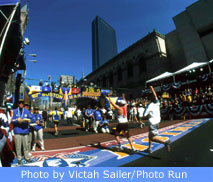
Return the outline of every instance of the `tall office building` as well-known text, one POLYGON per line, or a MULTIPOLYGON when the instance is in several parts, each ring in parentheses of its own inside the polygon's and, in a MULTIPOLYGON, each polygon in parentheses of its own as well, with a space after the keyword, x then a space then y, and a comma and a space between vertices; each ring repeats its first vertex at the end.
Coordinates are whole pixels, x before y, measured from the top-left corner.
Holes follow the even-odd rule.
POLYGON ((102 19, 100 17, 96 16, 92 23, 92 47, 93 71, 94 71, 109 60, 114 56, 117 54, 117 49, 116 34, 114 29, 102 19))

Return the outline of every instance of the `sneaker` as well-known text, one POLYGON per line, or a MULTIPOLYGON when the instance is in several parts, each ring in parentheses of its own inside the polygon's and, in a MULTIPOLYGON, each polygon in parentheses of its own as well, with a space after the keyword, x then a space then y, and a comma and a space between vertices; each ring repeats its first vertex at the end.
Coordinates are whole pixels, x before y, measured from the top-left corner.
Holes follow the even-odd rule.
POLYGON ((121 150, 123 150, 124 149, 122 145, 120 145, 117 147, 121 150))
POLYGON ((55 136, 58 136, 58 132, 55 132, 55 136))
POLYGON ((25 159, 25 161, 27 161, 29 163, 33 162, 32 159, 25 159))
POLYGON ((151 154, 152 152, 152 148, 147 148, 144 152, 151 154))
POLYGON ((99 131, 95 130, 94 129, 95 133, 99 133, 97 132, 99 131))
POLYGON ((32 149, 32 152, 35 152, 35 149, 32 149))
POLYGON ((140 124, 140 128, 143 128, 143 124, 140 124))
POLYGON ((123 150, 123 146, 122 145, 118 145, 114 148, 120 149, 118 150, 123 150))
POLYGON ((45 148, 41 148, 42 151, 45 151, 45 148))
POLYGON ((171 141, 169 140, 167 140, 164 145, 165 145, 165 147, 168 153, 169 151, 170 153, 171 148, 170 145, 171 141))
POLYGON ((29 151, 29 156, 32 157, 32 155, 29 151))
POLYGON ((132 148, 133 153, 134 152, 138 152, 138 150, 134 148, 132 148))

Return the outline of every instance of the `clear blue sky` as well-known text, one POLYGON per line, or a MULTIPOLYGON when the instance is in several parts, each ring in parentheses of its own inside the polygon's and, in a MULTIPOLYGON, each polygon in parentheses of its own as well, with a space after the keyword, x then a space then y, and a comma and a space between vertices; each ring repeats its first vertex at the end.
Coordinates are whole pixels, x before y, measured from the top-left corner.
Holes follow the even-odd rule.
MULTIPOLYGON (((83 71, 87 76, 92 70, 92 41, 91 24, 96 15, 100 16, 102 18, 116 30, 118 52, 120 52, 155 29, 162 34, 166 34, 176 28, 171 18, 183 11, 188 6, 197 1, 195 0, 31 0, 29 4, 29 19, 25 34, 30 40, 30 45, 25 48, 26 54, 37 53, 37 63, 27 62, 27 73, 26 77, 30 78, 47 80, 50 74, 53 81, 57 81, 57 77, 61 75, 73 75, 78 79, 80 79, 83 71)), ((30 84, 38 84, 38 81, 26 81, 30 84)), ((26 1, 26 0, 22 0, 22 7, 26 1)), ((26 59, 32 59, 29 55, 26 59)))

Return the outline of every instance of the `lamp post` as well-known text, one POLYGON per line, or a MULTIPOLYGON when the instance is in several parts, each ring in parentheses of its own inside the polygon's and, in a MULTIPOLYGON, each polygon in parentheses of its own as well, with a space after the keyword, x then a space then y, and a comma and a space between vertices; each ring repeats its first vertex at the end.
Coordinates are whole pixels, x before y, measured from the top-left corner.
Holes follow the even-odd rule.
MULTIPOLYGON (((23 73, 22 78, 23 76, 23 88, 22 86, 23 90, 22 90, 24 102, 28 102, 30 105, 32 103, 29 103, 30 102, 29 99, 28 100, 26 96, 28 95, 25 95, 25 93, 26 85, 24 81, 25 79, 26 74, 26 70, 24 70, 23 73)), ((37 57, 37 54, 26 54, 24 58, 25 63, 26 61, 34 63, 37 63, 37 60, 27 60, 27 56, 37 57)))

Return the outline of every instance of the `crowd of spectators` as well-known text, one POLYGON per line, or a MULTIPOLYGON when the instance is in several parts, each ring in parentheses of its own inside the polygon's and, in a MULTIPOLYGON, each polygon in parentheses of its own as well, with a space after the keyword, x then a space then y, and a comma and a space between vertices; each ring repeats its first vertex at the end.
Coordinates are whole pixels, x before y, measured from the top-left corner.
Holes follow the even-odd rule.
POLYGON ((181 90, 177 93, 171 94, 169 98, 166 99, 162 97, 160 99, 161 103, 161 107, 165 108, 166 107, 173 107, 178 108, 188 106, 201 105, 205 104, 209 104, 213 103, 213 85, 207 85, 204 87, 199 87, 189 88, 182 90, 181 90))

